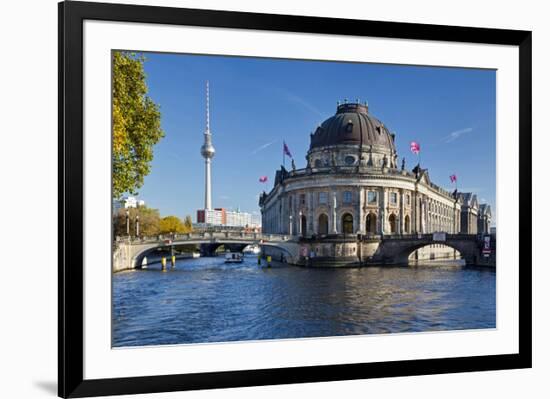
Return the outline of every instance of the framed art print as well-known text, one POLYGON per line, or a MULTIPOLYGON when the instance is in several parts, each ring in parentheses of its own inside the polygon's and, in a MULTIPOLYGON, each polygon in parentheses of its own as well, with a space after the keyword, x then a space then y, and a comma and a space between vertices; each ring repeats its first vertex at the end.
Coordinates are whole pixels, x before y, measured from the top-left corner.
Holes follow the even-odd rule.
POLYGON ((531 32, 521 31, 79 2, 59 3, 59 396, 76 397, 385 377, 531 367, 531 32))

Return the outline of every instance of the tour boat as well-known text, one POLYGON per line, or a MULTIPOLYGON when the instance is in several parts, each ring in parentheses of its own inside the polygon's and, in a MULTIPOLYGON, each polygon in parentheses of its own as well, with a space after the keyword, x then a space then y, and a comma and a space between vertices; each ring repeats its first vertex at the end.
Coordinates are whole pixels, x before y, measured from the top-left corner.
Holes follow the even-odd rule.
POLYGON ((239 252, 227 252, 225 255, 225 263, 242 263, 243 261, 243 254, 239 252))
POLYGON ((251 246, 247 246, 243 251, 245 253, 252 254, 256 254, 256 255, 260 253, 261 251, 260 247, 256 245, 249 245, 251 246))

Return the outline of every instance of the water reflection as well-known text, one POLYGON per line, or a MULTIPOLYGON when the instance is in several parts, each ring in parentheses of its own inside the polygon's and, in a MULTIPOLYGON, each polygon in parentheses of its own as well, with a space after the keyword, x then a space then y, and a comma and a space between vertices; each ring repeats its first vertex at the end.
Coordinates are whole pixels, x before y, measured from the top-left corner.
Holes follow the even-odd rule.
POLYGON ((452 266, 374 267, 355 269, 310 269, 276 264, 270 269, 257 267, 256 258, 247 256, 242 264, 225 264, 222 258, 204 258, 177 261, 176 269, 161 273, 159 265, 151 265, 148 270, 117 273, 113 277, 113 346, 134 346, 168 344, 331 336, 362 334, 488 328, 495 328, 495 271, 452 266))

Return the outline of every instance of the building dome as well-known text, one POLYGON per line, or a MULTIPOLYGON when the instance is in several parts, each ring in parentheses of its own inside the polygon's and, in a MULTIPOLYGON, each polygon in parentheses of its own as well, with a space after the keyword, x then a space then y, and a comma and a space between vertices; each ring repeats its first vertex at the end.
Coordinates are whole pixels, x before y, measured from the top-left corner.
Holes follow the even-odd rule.
POLYGON ((357 103, 345 103, 337 106, 337 111, 335 115, 329 118, 322 123, 311 136, 310 151, 318 148, 339 145, 362 145, 366 147, 372 146, 389 153, 395 153, 394 135, 390 133, 383 123, 368 113, 368 105, 357 103))

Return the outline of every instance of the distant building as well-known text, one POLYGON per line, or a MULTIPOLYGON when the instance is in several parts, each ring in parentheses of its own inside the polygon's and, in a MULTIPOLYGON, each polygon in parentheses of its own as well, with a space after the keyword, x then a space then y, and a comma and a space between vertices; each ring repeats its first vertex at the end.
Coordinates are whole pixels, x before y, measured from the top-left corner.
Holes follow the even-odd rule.
POLYGON ((197 223, 216 226, 239 227, 261 227, 261 218, 259 214, 253 214, 246 212, 241 212, 240 210, 234 211, 227 210, 224 208, 217 208, 213 209, 201 209, 197 210, 197 223))
POLYGON ((491 225, 491 210, 490 205, 486 204, 481 204, 479 208, 478 217, 478 233, 487 234, 491 233, 490 223, 491 225))
POLYGON ((197 212, 197 223, 199 224, 214 225, 218 226, 225 225, 226 220, 225 209, 198 209, 197 212))
POLYGON ((477 195, 470 193, 458 193, 459 197, 462 201, 460 216, 460 233, 467 234, 477 234, 478 230, 478 218, 479 204, 477 199, 477 195))
POLYGON ((113 207, 115 212, 119 210, 120 209, 136 208, 145 206, 145 202, 144 200, 140 200, 135 197, 131 196, 127 196, 129 197, 123 197, 123 198, 119 200, 115 200, 113 203, 113 207))

